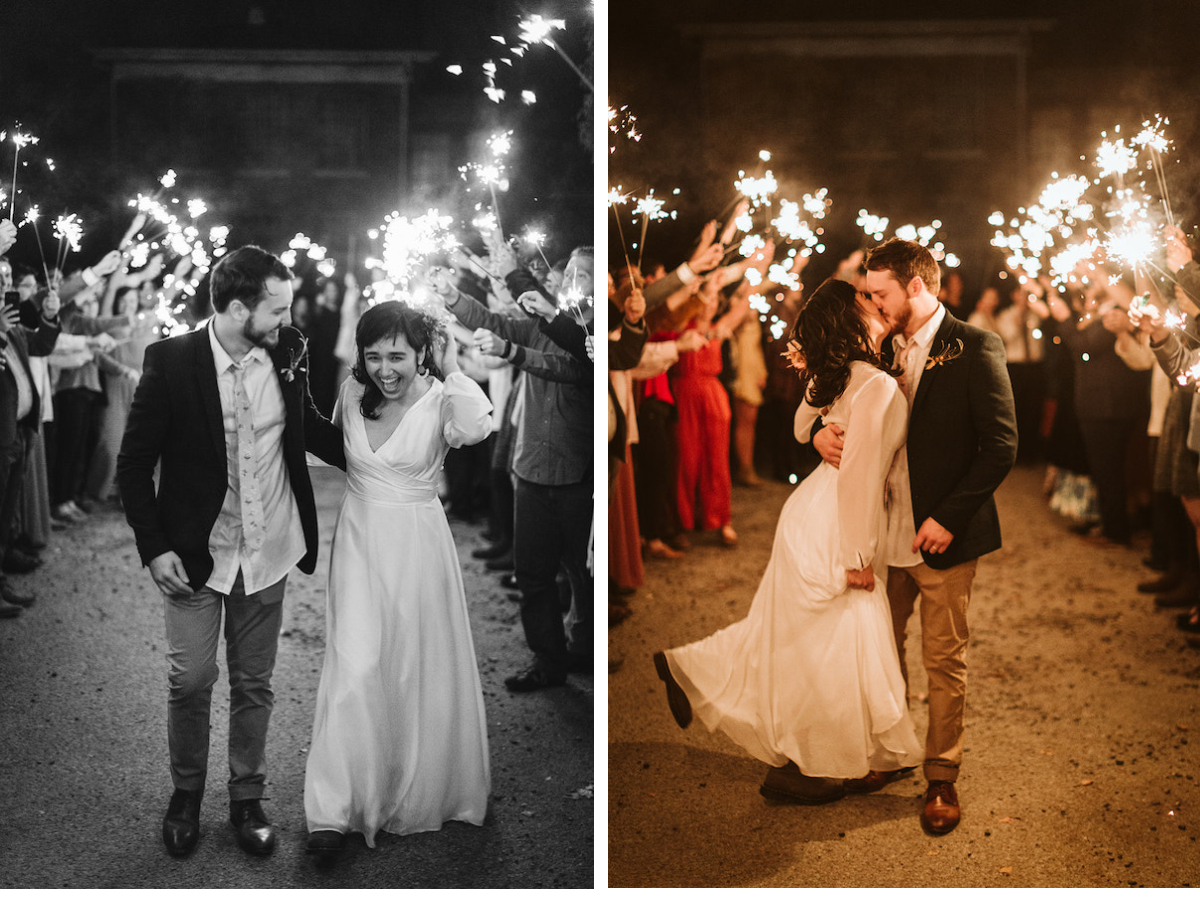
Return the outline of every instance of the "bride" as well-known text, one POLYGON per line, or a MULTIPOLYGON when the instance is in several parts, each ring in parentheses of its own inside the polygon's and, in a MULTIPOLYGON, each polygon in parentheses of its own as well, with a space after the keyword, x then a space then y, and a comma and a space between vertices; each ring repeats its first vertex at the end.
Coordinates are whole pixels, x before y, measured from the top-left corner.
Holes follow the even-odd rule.
POLYGON ((873 791, 877 784, 856 788, 842 779, 865 783, 906 773, 925 756, 909 716, 886 594, 886 479, 894 457, 906 437, 907 403, 900 389, 878 359, 878 345, 888 328, 872 301, 845 282, 829 279, 816 290, 801 311, 789 347, 807 397, 795 418, 795 435, 804 442, 818 415, 846 431, 840 469, 823 462, 791 495, 781 513, 771 557, 746 618, 697 642, 653 656, 676 722, 685 729, 695 713, 711 731, 721 730, 752 755, 772 767, 760 792, 768 798, 818 804, 843 797, 846 787, 873 791))
POLYGON ((388 300, 364 312, 356 328, 357 364, 342 385, 333 420, 343 431, 348 473, 347 490, 333 536, 328 591, 326 645, 305 782, 305 809, 309 832, 308 851, 336 857, 348 832, 360 831, 371 848, 378 830, 401 834, 438 830, 449 819, 481 825, 487 811, 490 777, 484 707, 457 553, 437 492, 437 478, 448 448, 478 443, 490 433, 490 403, 477 384, 459 371, 454 340, 432 317, 400 302, 388 300))

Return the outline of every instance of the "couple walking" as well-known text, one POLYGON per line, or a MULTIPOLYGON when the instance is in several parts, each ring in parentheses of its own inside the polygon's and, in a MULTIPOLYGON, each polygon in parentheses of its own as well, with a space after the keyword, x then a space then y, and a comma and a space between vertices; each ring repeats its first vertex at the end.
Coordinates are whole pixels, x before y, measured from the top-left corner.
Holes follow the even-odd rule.
POLYGON ((318 542, 316 509, 304 452, 347 470, 347 490, 334 533, 329 579, 326 648, 304 785, 310 852, 336 856, 349 832, 361 831, 370 847, 378 830, 401 834, 439 829, 447 819, 482 824, 491 787, 483 703, 455 546, 437 495, 437 475, 448 448, 479 442, 489 433, 490 402, 458 368, 455 343, 431 318, 395 301, 366 311, 357 328, 357 364, 342 388, 331 422, 318 414, 308 393, 306 345, 290 325, 292 273, 278 258, 253 245, 229 253, 211 270, 213 316, 206 327, 149 346, 118 460, 119 489, 141 558, 164 597, 168 658, 168 736, 173 792, 163 823, 163 841, 171 855, 186 856, 197 846, 208 761, 211 694, 217 675, 217 648, 223 615, 230 686, 229 759, 230 820, 241 848, 256 855, 272 852, 276 834, 261 805, 267 779, 265 751, 285 584, 291 567, 314 572, 318 542))
POLYGON ((968 605, 977 559, 1002 544, 993 493, 1016 460, 1016 420, 1002 342, 996 336, 955 320, 937 300, 939 265, 921 245, 894 238, 873 249, 866 259, 865 293, 842 281, 827 280, 804 305, 796 324, 791 352, 807 397, 796 414, 795 433, 800 442, 811 440, 824 461, 793 493, 782 510, 770 561, 746 618, 696 643, 654 655, 676 721, 685 728, 694 714, 771 767, 760 792, 767 798, 816 804, 884 787, 922 762, 927 784, 920 821, 932 835, 952 831, 961 817, 956 787, 963 751, 968 605), (923 751, 906 704, 905 629, 921 596, 921 646, 929 683, 929 724, 923 751))

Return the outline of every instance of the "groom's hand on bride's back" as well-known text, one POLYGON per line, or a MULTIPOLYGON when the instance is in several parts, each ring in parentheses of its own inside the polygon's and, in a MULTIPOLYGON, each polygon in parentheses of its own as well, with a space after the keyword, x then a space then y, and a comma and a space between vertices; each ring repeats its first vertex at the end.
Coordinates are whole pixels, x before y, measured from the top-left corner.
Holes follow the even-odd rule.
POLYGON ((835 469, 839 468, 844 446, 844 430, 835 424, 830 424, 821 428, 812 438, 812 444, 823 460, 835 469))
POLYGON ((181 560, 175 552, 168 551, 152 559, 149 564, 150 573, 155 583, 164 594, 170 596, 179 596, 192 595, 193 591, 187 581, 187 575, 181 560))

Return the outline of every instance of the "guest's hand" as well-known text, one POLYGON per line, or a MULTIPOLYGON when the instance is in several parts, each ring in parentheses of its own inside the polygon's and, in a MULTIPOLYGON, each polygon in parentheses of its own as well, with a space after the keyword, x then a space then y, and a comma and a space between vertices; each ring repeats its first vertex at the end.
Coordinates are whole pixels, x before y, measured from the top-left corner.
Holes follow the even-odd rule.
POLYGON ((107 352, 116 346, 116 340, 108 333, 100 333, 87 339, 87 345, 89 349, 101 352, 107 352))
POLYGON ((129 228, 120 242, 119 247, 123 249, 130 243, 147 221, 147 216, 145 212, 139 211, 135 216, 129 228))
POLYGON ((558 309, 550 300, 537 290, 531 290, 523 293, 516 300, 523 310, 532 316, 540 316, 548 322, 553 320, 558 315, 558 309))
POLYGON ((861 570, 847 570, 847 583, 850 588, 873 591, 875 586, 875 578, 872 565, 868 565, 861 570))
POLYGON ((588 334, 585 338, 585 348, 590 361, 594 362, 594 337, 592 334, 588 334))
POLYGON ((453 295, 455 288, 450 278, 449 270, 439 266, 433 266, 428 271, 426 276, 432 290, 444 300, 448 299, 453 295))
POLYGON ((17 229, 13 222, 3 218, 0 222, 0 256, 8 251, 15 242, 17 234, 17 229))
POLYGON ((625 302, 624 311, 625 320, 631 325, 636 326, 641 322, 646 310, 646 302, 642 290, 634 288, 625 302))
POLYGON ((1149 334, 1152 342, 1156 344, 1164 341, 1170 332, 1157 308, 1153 305, 1141 306, 1134 305, 1129 309, 1128 316, 1130 324, 1137 330, 1149 334))
POLYGON ((683 354, 701 349, 705 346, 707 342, 699 331, 692 329, 683 332, 675 341, 676 348, 679 354, 683 354))
POLYGON ((15 307, 5 306, 0 314, 0 333, 7 333, 12 329, 19 324, 20 318, 19 308, 15 307))
MULTIPOLYGON (((118 250, 113 250, 108 253, 97 263, 91 266, 92 272, 98 277, 105 277, 115 272, 121 264, 121 254, 118 250)), ((161 267, 161 256, 160 261, 161 267)))
POLYGON ((1130 315, 1124 308, 1114 307, 1103 311, 1101 315, 1101 321, 1103 328, 1114 334, 1129 333, 1131 329, 1130 315))
POLYGON ((1193 254, 1188 245, 1183 230, 1176 226, 1168 226, 1165 230, 1167 237, 1167 265, 1173 273, 1178 271, 1193 259, 1193 254))
POLYGON ((914 554, 922 550, 935 554, 945 553, 955 536, 930 517, 923 522, 914 539, 912 550, 914 554))
POLYGON ((705 273, 718 265, 724 253, 724 249, 720 243, 715 242, 716 228, 716 221, 709 221, 702 230, 698 244, 688 261, 688 266, 694 273, 699 274, 705 273))
POLYGON ((737 230, 736 224, 737 220, 749 210, 749 200, 743 197, 737 204, 721 233, 720 241, 721 247, 726 247, 732 242, 737 230))
POLYGON ((168 596, 184 596, 194 594, 188 583, 186 571, 179 556, 172 550, 153 558, 148 565, 152 578, 161 591, 168 596))
POLYGON ((49 290, 42 304, 42 314, 44 318, 51 321, 55 319, 61 309, 61 300, 56 290, 49 290))
POLYGON ((840 462, 844 446, 844 430, 836 424, 828 424, 820 429, 812 440, 814 447, 825 462, 836 469, 840 467, 840 462))
POLYGON ((473 338, 475 348, 484 354, 498 357, 502 355, 506 341, 493 332, 482 327, 474 331, 473 338))

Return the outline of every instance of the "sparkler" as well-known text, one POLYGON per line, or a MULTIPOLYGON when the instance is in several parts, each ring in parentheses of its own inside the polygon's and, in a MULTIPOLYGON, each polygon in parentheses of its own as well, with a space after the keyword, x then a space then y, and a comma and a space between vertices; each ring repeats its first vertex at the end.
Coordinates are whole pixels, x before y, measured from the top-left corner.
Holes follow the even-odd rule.
POLYGON ((527 19, 519 20, 519 38, 526 46, 534 44, 543 44, 556 51, 577 75, 590 91, 595 91, 592 82, 579 68, 551 35, 556 30, 565 30, 565 19, 545 19, 539 15, 532 15, 527 19))
POLYGON ((543 261, 546 265, 548 270, 552 267, 549 262, 544 253, 542 247, 546 239, 546 234, 541 232, 535 231, 530 225, 522 236, 522 241, 536 248, 543 261))
POLYGON ((1150 152, 1151 167, 1157 179, 1164 211, 1170 226, 1175 224, 1171 207, 1161 156, 1171 145, 1161 130, 1170 121, 1158 115, 1153 123, 1148 121, 1143 122, 1143 129, 1132 141, 1134 145, 1145 147, 1150 152))
POLYGON ((65 264, 69 251, 79 252, 83 235, 81 222, 76 214, 64 215, 56 219, 53 231, 54 236, 59 240, 58 252, 56 256, 56 266, 61 270, 65 268, 65 264))
MULTIPOLYGON (((39 139, 31 134, 14 131, 11 138, 15 147, 9 221, 13 222, 17 193, 17 173, 20 150, 29 145, 38 143, 39 139)), ((0 132, 0 140, 4 139, 5 132, 0 132)))
MULTIPOLYGON (((637 130, 637 118, 629 109, 628 104, 617 109, 609 105, 608 110, 608 126, 611 133, 616 134, 623 134, 626 138, 635 142, 640 142, 643 135, 637 130)), ((612 145, 609 150, 610 154, 615 153, 616 146, 612 145)))
POLYGON ((650 221, 674 216, 675 212, 668 213, 663 210, 665 202, 655 197, 653 187, 646 196, 635 203, 634 216, 641 216, 641 236, 638 247, 639 251, 638 269, 640 269, 644 253, 644 244, 646 240, 648 226, 650 221))
POLYGON ((627 270, 632 268, 628 254, 626 240, 624 237, 620 219, 616 206, 626 204, 630 199, 632 194, 622 194, 620 184, 615 188, 611 188, 607 197, 609 209, 612 209, 617 225, 627 270))

